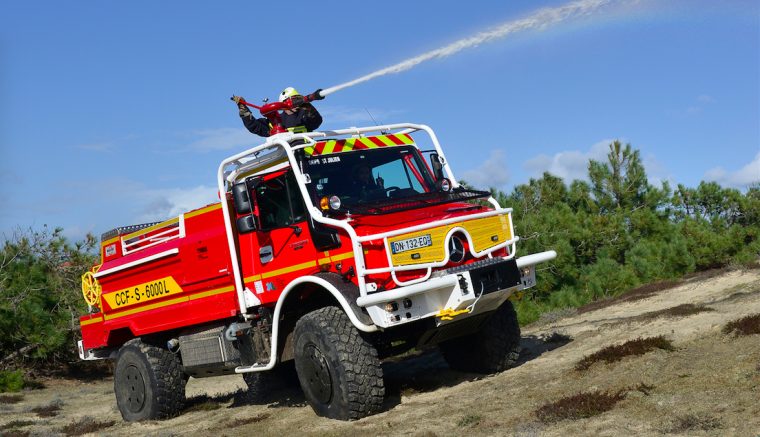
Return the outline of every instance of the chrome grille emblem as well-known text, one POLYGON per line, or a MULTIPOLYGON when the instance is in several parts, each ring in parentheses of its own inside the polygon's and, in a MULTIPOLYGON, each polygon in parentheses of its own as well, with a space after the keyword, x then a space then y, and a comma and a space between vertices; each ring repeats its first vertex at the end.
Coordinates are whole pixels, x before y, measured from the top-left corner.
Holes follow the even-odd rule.
POLYGON ((462 241, 458 236, 455 235, 450 238, 448 245, 449 255, 449 260, 452 262, 458 263, 464 260, 465 254, 464 245, 462 241))

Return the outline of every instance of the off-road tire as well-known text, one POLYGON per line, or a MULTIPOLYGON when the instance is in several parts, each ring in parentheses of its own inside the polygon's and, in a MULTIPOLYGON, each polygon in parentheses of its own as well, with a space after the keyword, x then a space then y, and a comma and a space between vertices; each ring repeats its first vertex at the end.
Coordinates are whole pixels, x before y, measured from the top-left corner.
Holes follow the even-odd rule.
POLYGON ((276 396, 286 390, 297 389, 299 386, 298 378, 292 361, 279 364, 271 370, 262 372, 251 372, 243 374, 243 378, 248 388, 244 398, 247 402, 255 404, 261 404, 276 400, 276 396))
POLYGON ((381 410, 385 392, 382 370, 375 347, 362 337, 360 333, 351 323, 347 315, 337 307, 325 307, 306 314, 296 323, 294 335, 294 353, 296 370, 305 398, 317 415, 340 420, 355 420, 375 413, 381 410))
POLYGON ((183 376, 180 360, 175 354, 165 349, 144 343, 138 339, 134 339, 122 346, 117 356, 114 374, 114 389, 118 408, 126 422, 169 418, 175 416, 181 411, 185 401, 185 388, 186 380, 183 376))
POLYGON ((514 307, 510 301, 505 301, 486 321, 476 333, 442 342, 439 346, 444 357, 451 369, 470 372, 487 374, 499 372, 511 367, 517 362, 520 352, 520 329, 514 307))

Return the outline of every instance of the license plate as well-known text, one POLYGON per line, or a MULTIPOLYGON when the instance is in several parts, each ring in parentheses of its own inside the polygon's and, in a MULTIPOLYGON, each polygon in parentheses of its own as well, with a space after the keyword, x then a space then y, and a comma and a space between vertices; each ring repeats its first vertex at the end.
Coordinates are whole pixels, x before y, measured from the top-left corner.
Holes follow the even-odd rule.
POLYGON ((391 242, 392 253, 396 254, 425 247, 432 246, 432 239, 430 234, 420 236, 403 240, 395 241, 391 242))

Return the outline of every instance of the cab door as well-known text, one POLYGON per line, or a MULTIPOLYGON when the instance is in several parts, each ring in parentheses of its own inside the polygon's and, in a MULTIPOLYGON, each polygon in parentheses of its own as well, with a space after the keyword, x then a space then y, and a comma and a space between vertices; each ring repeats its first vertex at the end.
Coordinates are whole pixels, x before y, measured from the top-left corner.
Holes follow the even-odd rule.
POLYGON ((259 253, 252 253, 253 273, 253 285, 251 289, 263 303, 275 302, 288 283, 298 277, 318 272, 316 249, 311 241, 306 208, 292 171, 288 169, 276 173, 264 179, 255 189, 256 214, 258 218, 258 228, 253 237, 259 253))

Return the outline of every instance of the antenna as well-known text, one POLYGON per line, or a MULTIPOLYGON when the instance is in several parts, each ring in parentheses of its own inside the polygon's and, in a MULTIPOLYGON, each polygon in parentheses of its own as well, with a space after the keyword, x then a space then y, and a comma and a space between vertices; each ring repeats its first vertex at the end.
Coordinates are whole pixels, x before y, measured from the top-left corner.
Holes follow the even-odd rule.
MULTIPOLYGON (((375 125, 375 126, 379 126, 379 124, 374 118, 368 109, 365 106, 365 110, 372 120, 375 125)), ((389 132, 387 131, 381 131, 382 134, 386 134, 389 132)))

